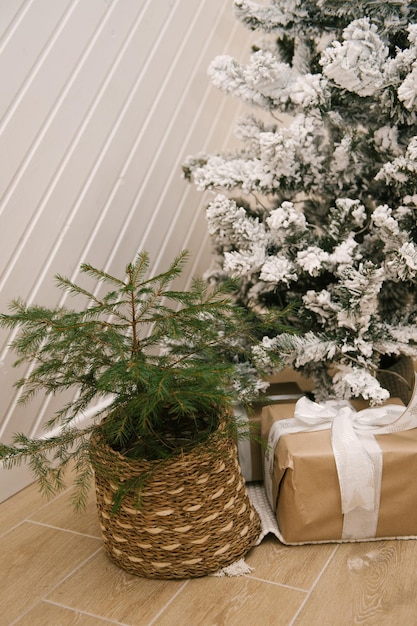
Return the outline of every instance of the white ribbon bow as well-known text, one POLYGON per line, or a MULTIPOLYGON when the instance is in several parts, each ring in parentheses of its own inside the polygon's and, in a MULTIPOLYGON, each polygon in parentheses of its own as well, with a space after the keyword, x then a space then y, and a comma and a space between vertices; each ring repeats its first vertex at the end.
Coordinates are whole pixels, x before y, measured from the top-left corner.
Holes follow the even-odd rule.
POLYGON ((330 429, 333 451, 336 463, 341 495, 343 519, 342 539, 357 539, 375 537, 379 512, 383 460, 381 450, 373 434, 387 434, 417 427, 417 384, 415 384, 412 398, 407 408, 392 404, 383 407, 369 408, 356 412, 347 401, 330 401, 320 404, 303 397, 297 401, 293 418, 275 421, 269 433, 268 445, 265 455, 265 489, 273 511, 276 504, 273 500, 272 487, 274 452, 280 438, 283 434, 330 429))

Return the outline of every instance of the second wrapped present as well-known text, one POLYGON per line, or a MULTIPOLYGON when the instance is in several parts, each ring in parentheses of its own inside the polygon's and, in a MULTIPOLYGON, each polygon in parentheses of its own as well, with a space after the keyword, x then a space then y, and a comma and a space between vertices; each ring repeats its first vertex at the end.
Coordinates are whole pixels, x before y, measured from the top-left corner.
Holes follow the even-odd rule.
POLYGON ((319 406, 305 398, 296 402, 264 407, 261 422, 262 437, 269 443, 265 456, 264 478, 268 498, 277 518, 281 540, 288 544, 337 541, 365 540, 376 538, 416 537, 417 532, 417 402, 416 390, 407 410, 400 400, 390 400, 388 405, 374 409, 362 409, 361 404, 356 404, 356 409, 344 402, 325 403, 319 406))

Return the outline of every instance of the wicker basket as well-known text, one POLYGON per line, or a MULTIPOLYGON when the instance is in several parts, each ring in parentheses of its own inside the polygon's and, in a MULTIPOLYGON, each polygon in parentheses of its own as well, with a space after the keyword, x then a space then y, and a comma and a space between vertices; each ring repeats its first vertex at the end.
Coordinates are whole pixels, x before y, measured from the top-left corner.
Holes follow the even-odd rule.
POLYGON ((97 503, 105 550, 112 561, 129 573, 150 578, 183 578, 203 576, 217 571, 243 557, 255 543, 260 533, 260 520, 248 497, 238 461, 236 445, 233 440, 219 432, 210 436, 209 440, 186 453, 159 463, 128 459, 116 452, 103 441, 98 428, 91 439, 91 458, 95 473, 97 503), (112 504, 117 485, 108 476, 118 476, 121 482, 130 481, 144 472, 151 472, 141 492, 139 507, 136 494, 126 494, 117 513, 112 512, 112 504))
POLYGON ((413 392, 415 381, 414 361, 409 357, 401 357, 388 367, 378 372, 377 378, 381 385, 390 392, 391 397, 399 397, 407 406, 410 401, 413 392))

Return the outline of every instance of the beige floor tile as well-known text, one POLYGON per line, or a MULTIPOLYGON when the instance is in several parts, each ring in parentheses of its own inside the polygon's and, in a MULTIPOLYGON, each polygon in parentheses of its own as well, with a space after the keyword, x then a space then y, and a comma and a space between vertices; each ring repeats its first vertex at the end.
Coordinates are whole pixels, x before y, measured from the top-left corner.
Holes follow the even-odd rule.
POLYGON ((145 579, 127 574, 121 569, 116 566, 105 556, 104 552, 100 552, 83 567, 57 587, 47 598, 53 602, 82 611, 133 626, 146 626, 170 600, 179 592, 186 582, 182 581, 169 581, 145 579))
POLYGON ((285 546, 272 536, 266 538, 260 545, 251 550, 246 559, 247 564, 254 568, 251 577, 299 588, 309 591, 335 550, 335 545, 324 545, 285 546))
POLYGON ((247 577, 218 579, 211 577, 187 581, 162 581, 141 579, 125 573, 108 560, 101 548, 93 496, 84 515, 77 516, 67 504, 69 492, 48 503, 38 492, 38 487, 33 485, 0 505, 0 626, 10 626, 17 618, 16 626, 95 626, 117 624, 132 626, 278 626, 345 626, 417 626, 417 601, 416 586, 417 540, 287 547, 270 537, 249 553, 246 560, 255 570, 247 577))
POLYGON ((12 528, 26 518, 29 512, 35 511, 42 507, 46 504, 46 500, 42 498, 37 484, 32 484, 4 502, 0 503, 0 536, 12 528))
POLYGON ((76 512, 72 505, 71 498, 73 490, 72 488, 49 503, 40 510, 30 515, 28 519, 60 528, 101 538, 101 534, 95 500, 94 490, 91 490, 86 509, 80 512, 76 512))
POLYGON ((153 626, 189 625, 196 626, 253 626, 257 625, 272 626, 287 626, 306 597, 304 592, 257 580, 246 577, 222 578, 210 577, 192 580, 159 617, 153 622, 153 626))
POLYGON ((324 626, 351 626, 356 623, 368 626, 415 626, 417 622, 416 570, 417 556, 417 541, 410 540, 344 544, 340 546, 294 624, 298 626, 310 626, 315 623, 324 626))
POLYGON ((40 602, 23 617, 16 622, 16 626, 102 626, 111 625, 112 622, 54 605, 47 602, 40 602))
POLYGON ((0 626, 7 626, 36 602, 44 597, 55 584, 66 576, 96 551, 100 548, 101 542, 97 539, 53 529, 41 525, 25 522, 3 536, 0 540, 0 626))

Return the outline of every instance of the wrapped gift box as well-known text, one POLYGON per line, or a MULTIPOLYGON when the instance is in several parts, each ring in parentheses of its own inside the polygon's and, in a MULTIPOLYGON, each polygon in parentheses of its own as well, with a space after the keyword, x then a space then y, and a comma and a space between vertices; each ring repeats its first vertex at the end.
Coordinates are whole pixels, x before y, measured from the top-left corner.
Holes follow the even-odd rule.
POLYGON ((271 382, 265 394, 262 395, 259 402, 254 405, 253 412, 249 416, 242 407, 235 407, 235 413, 240 422, 249 422, 251 437, 238 440, 238 446, 239 460, 243 476, 247 482, 252 482, 263 481, 263 454, 264 452, 261 441, 261 417, 262 409, 265 403, 274 404, 285 402, 294 401, 302 396, 302 391, 296 382, 271 382))
MULTIPOLYGON (((337 541, 346 540, 342 535, 344 517, 342 513, 340 486, 331 439, 330 428, 323 430, 282 435, 273 454, 272 499, 282 542, 290 544, 337 541)), ((376 532, 373 538, 416 537, 417 530, 417 428, 389 434, 375 435, 375 439, 382 451, 383 460, 379 510, 376 532)), ((295 402, 263 407, 261 423, 262 438, 266 441, 271 427, 274 421, 294 417, 295 402)), ((400 400, 390 399, 389 403, 404 405, 400 400)), ((356 403, 355 410, 364 409, 364 404, 356 403)))

